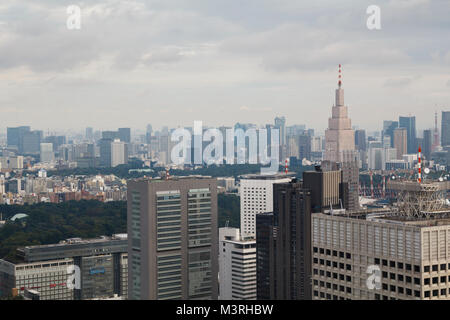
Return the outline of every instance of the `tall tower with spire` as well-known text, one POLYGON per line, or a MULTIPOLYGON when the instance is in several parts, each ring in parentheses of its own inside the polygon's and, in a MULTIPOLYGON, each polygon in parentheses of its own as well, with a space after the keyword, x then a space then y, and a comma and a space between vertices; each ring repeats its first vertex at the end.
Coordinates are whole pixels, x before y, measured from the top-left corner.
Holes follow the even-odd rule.
POLYGON ((353 211, 359 209, 359 168, 358 153, 355 148, 355 133, 351 125, 351 120, 348 116, 348 108, 344 103, 344 90, 342 87, 342 68, 339 64, 339 74, 338 87, 335 94, 335 104, 332 108, 332 116, 328 121, 328 128, 325 133, 325 152, 323 162, 323 167, 327 168, 332 168, 337 167, 342 169, 343 177, 343 182, 348 184, 348 190, 345 201, 347 210, 353 211))
POLYGON ((347 155, 352 154, 355 149, 354 131, 351 125, 351 120, 348 116, 348 107, 344 105, 344 90, 342 87, 342 72, 341 65, 339 65, 339 74, 338 89, 336 89, 335 98, 335 104, 332 108, 332 116, 328 121, 328 128, 325 133, 325 151, 324 160, 335 162, 342 162, 346 161, 347 155))

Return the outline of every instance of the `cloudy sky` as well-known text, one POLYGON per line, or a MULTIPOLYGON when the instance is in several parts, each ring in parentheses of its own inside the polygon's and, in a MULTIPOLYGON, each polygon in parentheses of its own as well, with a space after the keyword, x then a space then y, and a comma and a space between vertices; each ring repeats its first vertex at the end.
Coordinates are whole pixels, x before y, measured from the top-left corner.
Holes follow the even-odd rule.
POLYGON ((270 123, 277 114, 286 116, 288 125, 305 123, 309 128, 324 129, 331 112, 337 80, 338 64, 342 64, 346 99, 354 126, 378 131, 383 120, 397 119, 399 115, 416 115, 419 129, 431 127, 434 122, 434 110, 450 109, 450 0, 247 0, 241 1, 227 0, 0 0, 0 128, 18 125, 29 125, 38 129, 79 129, 90 126, 101 130, 127 126, 144 129, 149 122, 157 129, 164 125, 172 127, 193 125, 195 119, 212 126, 231 125, 236 122, 270 123), (81 30, 69 30, 66 25, 68 5, 78 5, 81 9, 81 30), (374 4, 381 8, 381 30, 368 30, 366 8, 374 4))

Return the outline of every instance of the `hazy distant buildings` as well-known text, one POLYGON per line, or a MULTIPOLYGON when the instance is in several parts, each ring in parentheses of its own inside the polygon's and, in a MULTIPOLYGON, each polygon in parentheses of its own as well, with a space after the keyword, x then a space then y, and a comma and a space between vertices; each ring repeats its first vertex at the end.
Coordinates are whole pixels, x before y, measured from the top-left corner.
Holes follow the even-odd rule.
POLYGON ((450 111, 442 111, 441 134, 441 144, 443 147, 448 146, 450 145, 450 111))
POLYGON ((399 122, 398 121, 384 120, 383 123, 382 138, 386 136, 389 136, 390 141, 390 145, 391 147, 394 146, 394 130, 398 128, 399 124, 399 122))
POLYGON ((355 131, 355 146, 358 151, 366 151, 366 135, 365 130, 361 130, 361 129, 355 131))
POLYGON ((50 162, 54 160, 53 144, 51 143, 41 143, 40 146, 40 161, 43 162, 50 162))
POLYGON ((39 154, 40 152, 40 143, 42 142, 43 136, 43 132, 38 130, 34 130, 36 131, 27 131, 22 133, 20 138, 19 145, 19 152, 22 154, 39 154))
POLYGON ((217 183, 215 179, 203 178, 180 178, 173 180, 150 180, 146 179, 130 180, 128 184, 128 223, 129 241, 128 245, 129 259, 128 297, 133 300, 160 299, 217 299, 218 291, 218 278, 217 191, 217 183))
POLYGON ((129 128, 119 128, 118 131, 118 137, 122 142, 129 143, 131 142, 131 129, 129 128))
POLYGON ((411 116, 405 117, 400 116, 399 119, 399 127, 401 128, 405 128, 407 132, 407 153, 411 154, 412 153, 416 153, 418 149, 417 146, 416 125, 416 120, 415 116, 411 116))
POLYGON ((8 147, 13 148, 19 149, 22 137, 25 133, 30 131, 30 127, 28 126, 22 126, 18 127, 8 127, 7 130, 7 143, 8 147))
POLYGON ((394 130, 394 147, 397 151, 397 159, 402 159, 403 155, 408 153, 407 146, 407 132, 406 128, 398 128, 394 130))
POLYGON ((424 155, 425 159, 429 160, 431 159, 431 155, 433 142, 433 134, 432 130, 424 130, 423 133, 423 140, 421 144, 422 154, 424 155))

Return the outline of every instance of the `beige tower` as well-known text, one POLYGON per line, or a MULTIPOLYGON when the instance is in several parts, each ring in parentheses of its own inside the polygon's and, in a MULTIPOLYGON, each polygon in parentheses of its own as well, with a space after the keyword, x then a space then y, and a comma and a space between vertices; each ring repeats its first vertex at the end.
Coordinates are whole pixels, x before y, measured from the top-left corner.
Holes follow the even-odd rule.
POLYGON ((348 184, 348 190, 347 209, 352 210, 359 210, 359 180, 358 153, 355 148, 355 133, 351 125, 351 121, 348 115, 348 107, 344 105, 344 91, 342 85, 341 65, 339 65, 339 77, 338 88, 336 92, 335 104, 332 108, 332 116, 329 120, 328 128, 325 133, 325 150, 323 166, 325 169, 328 163, 338 163, 343 172, 343 182, 348 184))
POLYGON ((325 133, 325 138, 326 142, 324 159, 333 162, 345 162, 346 154, 351 154, 355 147, 354 131, 351 126, 351 119, 348 118, 348 107, 344 105, 344 90, 340 87, 342 86, 341 75, 341 66, 339 66, 339 87, 336 91, 336 99, 335 106, 332 107, 332 116, 328 121, 328 128, 325 133))

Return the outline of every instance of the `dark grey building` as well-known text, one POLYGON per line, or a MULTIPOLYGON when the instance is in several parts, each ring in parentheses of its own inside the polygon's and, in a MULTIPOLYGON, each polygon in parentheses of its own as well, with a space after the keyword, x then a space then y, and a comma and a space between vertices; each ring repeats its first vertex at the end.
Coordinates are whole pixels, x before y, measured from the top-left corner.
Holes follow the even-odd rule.
POLYGON ((275 239, 276 235, 274 221, 274 217, 273 213, 258 213, 256 216, 256 237, 257 259, 257 300, 265 300, 276 299, 275 292, 275 251, 276 243, 275 239))
POLYGON ((8 147, 10 147, 18 149, 20 144, 21 138, 25 132, 29 132, 31 127, 27 126, 21 126, 19 127, 8 127, 7 130, 7 143, 8 147))
POLYGON ((365 130, 355 130, 355 146, 358 151, 366 151, 366 135, 365 130))
POLYGON ((43 138, 43 132, 39 130, 36 130, 32 131, 27 131, 22 133, 21 136, 19 143, 19 152, 22 154, 39 154, 40 152, 40 143, 42 142, 43 138))
POLYGON ((264 213, 256 215, 257 223, 256 229, 257 251, 257 293, 258 299, 284 300, 308 300, 312 299, 311 290, 311 192, 303 187, 300 182, 294 180, 287 183, 277 183, 273 185, 274 205, 273 214, 264 213))
POLYGON ((385 136, 389 136, 390 138, 390 145, 393 146, 394 144, 394 130, 398 128, 399 126, 399 122, 397 121, 385 120, 384 122, 383 120, 383 125, 382 138, 385 136))
POLYGON ((423 139, 421 144, 420 145, 422 148, 422 153, 425 157, 425 159, 430 160, 431 158, 432 149, 433 141, 433 134, 432 130, 424 130, 423 133, 423 139))
POLYGON ((416 120, 415 116, 404 117, 400 116, 399 119, 399 127, 401 128, 405 128, 407 131, 407 150, 408 154, 418 153, 417 152, 418 148, 417 144, 416 127, 416 120))
POLYGON ((149 179, 129 180, 128 185, 128 205, 129 259, 130 263, 128 284, 129 292, 129 299, 137 300, 172 299, 217 299, 218 293, 218 255, 217 210, 217 180, 203 177, 175 177, 169 180, 149 179))
POLYGON ((131 129, 129 128, 119 128, 118 131, 118 138, 123 142, 130 143, 131 141, 131 129))
POLYGON ((441 144, 443 147, 448 146, 450 145, 450 111, 442 111, 441 133, 441 144))

